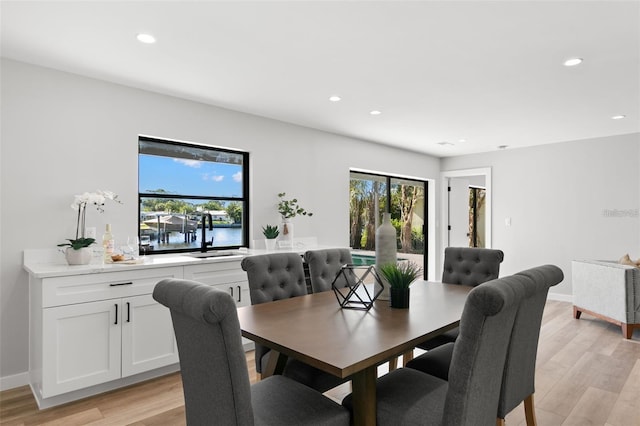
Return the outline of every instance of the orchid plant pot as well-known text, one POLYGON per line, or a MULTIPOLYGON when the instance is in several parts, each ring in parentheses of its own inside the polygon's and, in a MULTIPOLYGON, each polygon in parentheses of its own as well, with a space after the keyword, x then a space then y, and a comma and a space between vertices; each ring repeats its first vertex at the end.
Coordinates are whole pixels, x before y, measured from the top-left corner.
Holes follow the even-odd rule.
POLYGON ((90 263, 92 258, 93 252, 92 247, 83 247, 77 250, 69 246, 65 251, 65 256, 66 260, 69 265, 86 265, 90 263))

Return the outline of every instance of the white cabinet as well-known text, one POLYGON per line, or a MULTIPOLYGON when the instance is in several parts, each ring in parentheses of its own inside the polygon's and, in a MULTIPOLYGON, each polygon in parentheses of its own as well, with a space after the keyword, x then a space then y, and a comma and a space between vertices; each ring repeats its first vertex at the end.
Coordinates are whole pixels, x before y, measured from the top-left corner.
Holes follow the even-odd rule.
POLYGON ((123 299, 122 304, 122 338, 122 376, 125 377, 178 362, 178 353, 170 315, 168 309, 154 300, 150 294, 123 299))
POLYGON ((200 282, 229 293, 234 299, 238 307, 250 305, 249 287, 246 272, 241 269, 240 261, 231 261, 212 264, 208 264, 188 265, 184 267, 184 278, 200 282))
POLYGON ((30 277, 30 296, 31 312, 30 335, 30 382, 39 405, 45 399, 178 363, 178 354, 169 310, 155 301, 151 294, 156 283, 165 278, 182 278, 183 271, 181 267, 172 267, 45 278, 30 277))
MULTIPOLYGON (((25 261, 25 269, 29 270, 30 300, 30 324, 29 379, 36 402, 40 408, 50 407, 179 370, 178 352, 169 310, 152 299, 153 288, 161 280, 167 278, 185 278, 202 282, 229 293, 240 307, 250 304, 249 288, 246 274, 241 268, 239 258, 222 261, 197 261, 191 258, 177 257, 170 259, 157 257, 158 265, 123 265, 116 268, 103 267, 97 270, 90 266, 83 270, 63 265, 43 266, 25 261)), ((252 346, 250 340, 243 340, 248 351, 252 346)))

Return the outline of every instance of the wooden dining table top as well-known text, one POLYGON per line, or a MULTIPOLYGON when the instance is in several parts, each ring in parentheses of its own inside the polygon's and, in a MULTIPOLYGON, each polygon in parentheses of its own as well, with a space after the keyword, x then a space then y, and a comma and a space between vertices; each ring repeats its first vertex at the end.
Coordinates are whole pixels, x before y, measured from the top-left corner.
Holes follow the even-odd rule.
POLYGON ((410 305, 408 309, 391 308, 388 301, 376 300, 371 310, 347 309, 341 308, 334 293, 330 291, 238 308, 238 314, 243 336, 277 351, 284 355, 293 357, 343 379, 366 368, 378 365, 396 356, 411 350, 417 345, 458 325, 467 295, 472 287, 419 280, 411 284, 410 305))

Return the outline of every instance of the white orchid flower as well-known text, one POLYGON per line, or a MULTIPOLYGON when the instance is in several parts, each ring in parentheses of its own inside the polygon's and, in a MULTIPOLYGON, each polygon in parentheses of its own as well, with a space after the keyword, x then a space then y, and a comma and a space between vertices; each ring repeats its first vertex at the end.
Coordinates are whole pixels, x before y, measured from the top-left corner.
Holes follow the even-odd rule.
POLYGON ((78 249, 82 247, 87 247, 95 241, 91 238, 85 238, 85 222, 86 208, 88 204, 95 205, 96 209, 101 213, 105 212, 103 207, 106 199, 111 199, 121 204, 121 201, 117 200, 117 194, 111 191, 106 191, 98 190, 92 193, 86 192, 80 195, 74 195, 74 201, 71 205, 72 210, 77 211, 76 239, 68 239, 69 243, 64 243, 58 246, 71 246, 75 249, 78 249))

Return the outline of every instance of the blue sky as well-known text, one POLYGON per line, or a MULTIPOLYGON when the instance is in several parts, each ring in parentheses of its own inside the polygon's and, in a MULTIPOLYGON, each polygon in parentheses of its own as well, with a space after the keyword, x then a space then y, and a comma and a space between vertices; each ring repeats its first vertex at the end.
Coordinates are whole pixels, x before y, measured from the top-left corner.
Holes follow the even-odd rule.
POLYGON ((235 164, 219 163, 140 154, 139 159, 139 192, 146 192, 152 190, 163 189, 170 193, 185 195, 216 196, 225 196, 242 197, 242 166, 235 164))

